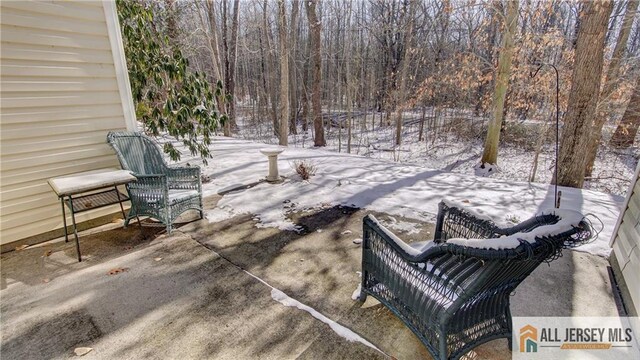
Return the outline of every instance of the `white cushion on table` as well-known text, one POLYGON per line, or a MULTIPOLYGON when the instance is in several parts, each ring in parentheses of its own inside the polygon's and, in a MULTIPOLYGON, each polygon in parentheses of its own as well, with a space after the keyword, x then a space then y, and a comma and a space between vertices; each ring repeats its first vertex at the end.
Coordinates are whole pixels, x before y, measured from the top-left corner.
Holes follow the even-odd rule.
POLYGON ((132 175, 129 171, 112 168, 113 169, 104 169, 80 173, 67 176, 49 179, 48 183, 56 193, 59 196, 71 195, 106 187, 119 185, 134 181, 136 181, 136 177, 132 175))

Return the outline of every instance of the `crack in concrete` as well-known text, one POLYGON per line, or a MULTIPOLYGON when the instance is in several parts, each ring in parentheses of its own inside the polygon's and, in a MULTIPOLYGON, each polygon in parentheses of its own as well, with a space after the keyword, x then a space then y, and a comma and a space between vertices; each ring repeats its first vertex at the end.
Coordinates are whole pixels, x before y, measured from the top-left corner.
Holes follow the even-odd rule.
POLYGON ((208 245, 201 242, 193 238, 191 235, 183 233, 184 235, 209 251, 213 253, 239 270, 252 277, 272 290, 272 299, 280 303, 284 306, 290 306, 279 300, 273 296, 274 292, 282 294, 300 306, 294 306, 297 308, 310 314, 315 319, 327 325, 339 336, 350 342, 358 342, 379 352, 389 358, 394 358, 374 345, 354 331, 340 324, 314 309, 290 297, 277 288, 271 285, 261 278, 253 274, 239 265, 235 263, 208 245), (350 332, 353 336, 346 337, 343 332, 350 332))

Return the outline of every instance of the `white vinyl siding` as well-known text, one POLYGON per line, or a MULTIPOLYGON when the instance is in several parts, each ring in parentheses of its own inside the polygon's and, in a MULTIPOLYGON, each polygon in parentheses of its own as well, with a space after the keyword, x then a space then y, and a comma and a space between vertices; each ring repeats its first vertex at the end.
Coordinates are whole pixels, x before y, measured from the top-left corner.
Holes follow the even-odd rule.
MULTIPOLYGON (((98 1, 56 1, 52 2, 2 1, 0 17, 1 44, 0 51, 0 103, 1 107, 0 120, 0 231, 1 245, 62 227, 61 204, 47 183, 48 178, 108 167, 118 167, 117 159, 105 140, 107 132, 113 130, 126 130, 127 123, 122 99, 131 96, 120 92, 127 87, 119 82, 118 74, 126 73, 126 69, 116 69, 120 49, 113 49, 113 29, 108 26, 113 8, 98 1)), ((81 214, 76 219, 80 221, 118 211, 117 206, 81 214)))
MULTIPOLYGON (((630 187, 628 198, 622 211, 612 245, 613 249, 626 285, 636 307, 640 307, 640 164, 630 187)), ((635 309, 640 314, 640 308, 635 309)))

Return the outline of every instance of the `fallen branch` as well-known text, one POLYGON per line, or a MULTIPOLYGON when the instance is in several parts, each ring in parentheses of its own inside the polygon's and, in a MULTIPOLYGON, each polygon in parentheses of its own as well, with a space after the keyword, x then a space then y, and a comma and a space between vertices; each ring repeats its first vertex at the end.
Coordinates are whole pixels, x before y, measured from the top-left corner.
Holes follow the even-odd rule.
POLYGON ((410 152, 410 150, 404 149, 385 148, 379 148, 374 145, 372 145, 372 147, 374 150, 388 152, 410 152))
POLYGON ((596 177, 585 177, 584 180, 587 181, 592 181, 609 180, 613 179, 614 180, 624 181, 628 181, 631 179, 622 177, 614 176, 598 176, 596 177))

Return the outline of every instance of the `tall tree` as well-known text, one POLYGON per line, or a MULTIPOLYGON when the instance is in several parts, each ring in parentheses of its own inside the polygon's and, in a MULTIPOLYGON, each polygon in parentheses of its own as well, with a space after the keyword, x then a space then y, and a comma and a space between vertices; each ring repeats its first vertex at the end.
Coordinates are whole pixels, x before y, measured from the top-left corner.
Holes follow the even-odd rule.
POLYGON ((220 52, 220 47, 218 35, 217 17, 213 0, 207 0, 205 4, 205 10, 207 17, 207 21, 202 15, 200 8, 200 3, 196 2, 198 9, 198 14, 203 28, 206 29, 205 33, 207 40, 212 72, 209 74, 212 81, 221 90, 215 92, 215 96, 219 111, 221 115, 221 119, 224 119, 223 126, 223 131, 225 136, 230 136, 230 125, 228 121, 226 99, 224 85, 224 70, 221 59, 220 52))
POLYGON ((396 90, 396 97, 395 101, 396 111, 396 135, 395 144, 400 146, 402 139, 402 116, 405 98, 406 96, 407 79, 410 61, 409 57, 411 50, 411 45, 414 28, 415 15, 414 14, 416 5, 415 1, 409 0, 407 5, 403 9, 405 13, 407 28, 404 37, 402 53, 400 76, 399 80, 400 84, 396 90))
POLYGON ((264 83, 269 85, 265 87, 265 95, 268 95, 270 99, 271 112, 274 134, 279 137, 280 132, 280 128, 278 120, 278 113, 276 108, 277 104, 276 99, 276 85, 272 83, 274 76, 270 76, 272 73, 272 67, 275 68, 275 64, 273 64, 273 59, 271 45, 271 38, 268 17, 268 0, 264 0, 262 8, 263 12, 262 36, 261 40, 264 39, 264 46, 260 48, 264 50, 261 57, 262 59, 264 83))
MULTIPOLYGON (((205 7, 208 21, 206 21, 201 16, 201 21, 205 29, 208 29, 205 32, 208 42, 208 47, 210 54, 210 59, 213 73, 211 75, 214 82, 222 81, 222 68, 220 54, 220 50, 217 26, 217 21, 215 9, 215 3, 211 0, 206 0, 205 7)), ((199 6, 199 2, 195 4, 199 6)), ((199 15, 200 11, 198 11, 199 15)))
POLYGON ((512 57, 514 46, 514 37, 517 30, 518 1, 506 1, 506 8, 504 30, 501 49, 498 61, 498 66, 496 75, 492 106, 492 116, 489 122, 487 133, 484 144, 484 149, 480 166, 484 168, 485 164, 497 164, 498 147, 500 135, 504 114, 505 100, 511 71, 512 57))
POLYGON ((640 127, 640 75, 636 78, 636 83, 631 97, 621 120, 612 137, 610 142, 612 146, 620 148, 627 148, 633 145, 636 136, 638 132, 638 128, 640 127))
POLYGON ((567 111, 565 116, 557 164, 558 176, 554 181, 559 185, 579 188, 583 186, 585 170, 586 157, 585 155, 591 138, 590 133, 597 106, 603 66, 603 57, 607 27, 613 4, 612 0, 602 0, 598 1, 583 1, 581 13, 579 19, 580 24, 576 41, 575 58, 567 111))
POLYGON ((289 54, 287 40, 287 29, 286 8, 284 0, 278 0, 278 25, 280 65, 280 93, 279 114, 280 128, 279 145, 288 146, 289 112, 289 54))
POLYGON ((227 112, 229 119, 226 128, 228 133, 237 128, 236 117, 236 101, 235 96, 236 78, 237 56, 237 49, 239 14, 239 0, 234 0, 233 5, 230 35, 227 37, 227 30, 228 23, 227 19, 228 15, 226 8, 226 4, 227 0, 224 0, 224 11, 225 15, 223 16, 224 28, 223 34, 225 75, 224 85, 227 108, 227 112))
POLYGON ((350 51, 352 44, 351 38, 352 38, 351 20, 352 16, 352 2, 347 2, 346 20, 345 29, 346 29, 345 42, 343 49, 343 55, 345 59, 345 89, 347 105, 347 153, 351 153, 352 139, 352 127, 353 123, 352 112, 353 98, 352 92, 351 66, 348 54, 350 51))
POLYGON ((322 79, 321 72, 321 23, 317 15, 316 8, 319 0, 305 0, 305 6, 309 25, 310 37, 309 35, 311 54, 311 67, 312 77, 311 82, 312 92, 311 96, 312 110, 312 114, 314 126, 314 146, 326 146, 322 117, 321 100, 321 83, 322 79))
MULTIPOLYGON (((142 121, 145 131, 154 136, 167 134, 184 144, 193 155, 199 154, 205 161, 210 155, 209 146, 211 142, 211 137, 222 120, 218 118, 213 88, 201 73, 190 71, 188 62, 178 48, 169 44, 167 37, 160 32, 151 9, 147 4, 133 1, 118 1, 116 5, 123 36, 123 44, 137 119, 142 121)), ((165 142, 163 149, 174 161, 180 159, 181 153, 169 142, 165 142)))
POLYGON ((170 46, 177 48, 179 48, 177 41, 179 36, 178 35, 178 27, 176 21, 177 16, 176 12, 175 0, 164 0, 164 15, 166 19, 167 35, 168 39, 167 40, 170 46))
POLYGON ((293 0, 292 5, 289 41, 289 77, 290 89, 289 93, 290 101, 289 108, 290 106, 290 117, 289 132, 293 134, 297 134, 297 129, 298 101, 298 81, 296 57, 298 38, 298 17, 300 5, 300 0, 293 0))
POLYGON ((619 81, 622 63, 626 50, 629 37, 636 12, 638 8, 639 0, 628 0, 621 27, 610 63, 606 73, 606 78, 599 97, 598 114, 595 118, 594 125, 591 133, 592 137, 587 152, 587 157, 585 171, 585 177, 591 176, 597 153, 602 135, 603 126, 611 109, 611 98, 619 81))

